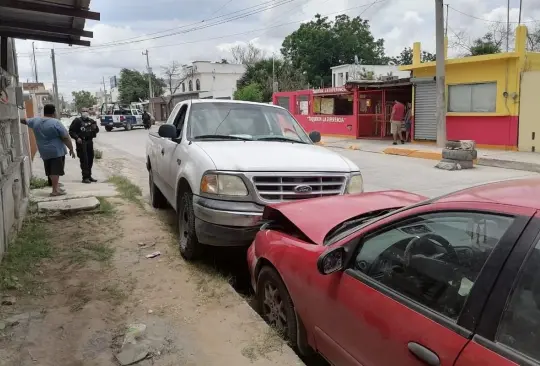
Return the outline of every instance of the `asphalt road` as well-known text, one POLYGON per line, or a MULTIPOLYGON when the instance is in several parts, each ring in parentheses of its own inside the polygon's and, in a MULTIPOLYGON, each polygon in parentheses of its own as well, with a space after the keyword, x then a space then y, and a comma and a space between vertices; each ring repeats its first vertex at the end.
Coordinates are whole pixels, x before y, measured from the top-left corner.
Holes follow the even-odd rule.
MULTIPOLYGON (((536 173, 497 168, 479 166, 471 170, 466 170, 449 172, 434 168, 435 161, 351 150, 339 149, 332 150, 350 159, 360 167, 364 179, 366 191, 397 189, 409 191, 431 197, 440 195, 471 186, 494 181, 534 176, 540 176, 536 173)), ((106 154, 111 154, 126 159, 130 165, 129 169, 131 177, 142 185, 143 190, 146 191, 145 149, 148 132, 143 129, 136 129, 128 132, 118 129, 108 133, 102 129, 96 142, 98 146, 104 149, 106 154)), ((157 130, 158 126, 153 126, 151 130, 157 130)))

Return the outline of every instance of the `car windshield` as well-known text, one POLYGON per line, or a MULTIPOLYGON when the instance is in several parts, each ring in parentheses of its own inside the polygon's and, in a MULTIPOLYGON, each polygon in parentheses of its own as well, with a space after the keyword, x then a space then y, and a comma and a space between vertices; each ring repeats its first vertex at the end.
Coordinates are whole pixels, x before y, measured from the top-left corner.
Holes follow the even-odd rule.
POLYGON ((242 103, 192 103, 188 124, 188 138, 193 139, 225 139, 234 140, 237 136, 243 140, 276 141, 293 142, 311 144, 310 138, 288 111, 270 106, 242 103))

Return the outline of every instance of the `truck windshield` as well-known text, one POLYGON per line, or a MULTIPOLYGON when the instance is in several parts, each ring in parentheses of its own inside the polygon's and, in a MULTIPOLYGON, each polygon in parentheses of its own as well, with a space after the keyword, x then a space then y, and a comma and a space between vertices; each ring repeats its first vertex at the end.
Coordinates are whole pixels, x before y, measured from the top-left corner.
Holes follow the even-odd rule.
POLYGON ((311 143, 310 138, 294 118, 285 110, 269 106, 243 103, 192 103, 188 124, 188 137, 193 140, 202 135, 206 137, 214 135, 229 136, 241 136, 246 139, 251 140, 311 143))

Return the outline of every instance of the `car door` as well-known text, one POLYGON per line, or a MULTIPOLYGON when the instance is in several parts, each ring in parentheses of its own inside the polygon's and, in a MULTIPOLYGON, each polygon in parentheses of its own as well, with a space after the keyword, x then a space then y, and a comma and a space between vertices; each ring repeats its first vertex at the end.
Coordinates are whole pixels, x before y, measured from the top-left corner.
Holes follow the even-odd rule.
MULTIPOLYGON (((151 161, 152 167, 152 171, 154 175, 154 180, 165 196, 168 197, 167 191, 170 191, 169 183, 167 181, 167 168, 164 157, 165 153, 165 147, 168 145, 169 139, 163 138, 159 136, 158 132, 151 131, 150 133, 154 138, 150 153, 152 158, 156 161, 151 161)), ((175 107, 170 114, 165 124, 174 124, 175 121, 181 106, 180 102, 175 107)))
POLYGON ((317 323, 313 330, 317 349, 334 364, 342 366, 419 365, 452 366, 470 338, 482 305, 486 300, 490 281, 502 266, 512 247, 534 212, 526 210, 517 216, 501 212, 501 205, 462 203, 458 204, 446 203, 415 208, 367 228, 351 241, 351 258, 345 271, 330 279, 322 296, 312 300, 321 312, 316 318, 317 323), (482 268, 490 269, 484 273, 482 268))
POLYGON ((540 216, 538 213, 529 224, 513 250, 498 278, 483 313, 475 335, 461 354, 455 366, 509 366, 513 365, 534 366, 540 366, 540 225, 540 216))
MULTIPOLYGON (((182 160, 180 157, 180 151, 179 151, 182 140, 178 140, 174 141, 170 139, 165 139, 163 145, 162 156, 164 177, 168 185, 168 193, 166 194, 169 199, 169 202, 175 202, 175 193, 177 173, 182 160)), ((173 123, 177 130, 178 139, 182 137, 183 127, 188 112, 189 102, 185 102, 181 104, 173 123)))

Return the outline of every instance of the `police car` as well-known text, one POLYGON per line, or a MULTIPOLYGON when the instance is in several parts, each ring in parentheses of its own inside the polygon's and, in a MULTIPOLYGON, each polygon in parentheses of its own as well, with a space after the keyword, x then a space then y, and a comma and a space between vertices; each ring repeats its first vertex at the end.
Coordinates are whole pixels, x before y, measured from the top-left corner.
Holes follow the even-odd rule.
POLYGON ((102 107, 102 113, 100 118, 101 124, 108 132, 112 131, 115 128, 123 128, 127 131, 129 131, 136 127, 144 127, 142 116, 144 111, 129 106, 121 106, 116 104, 110 105, 112 104, 104 105, 102 107))

